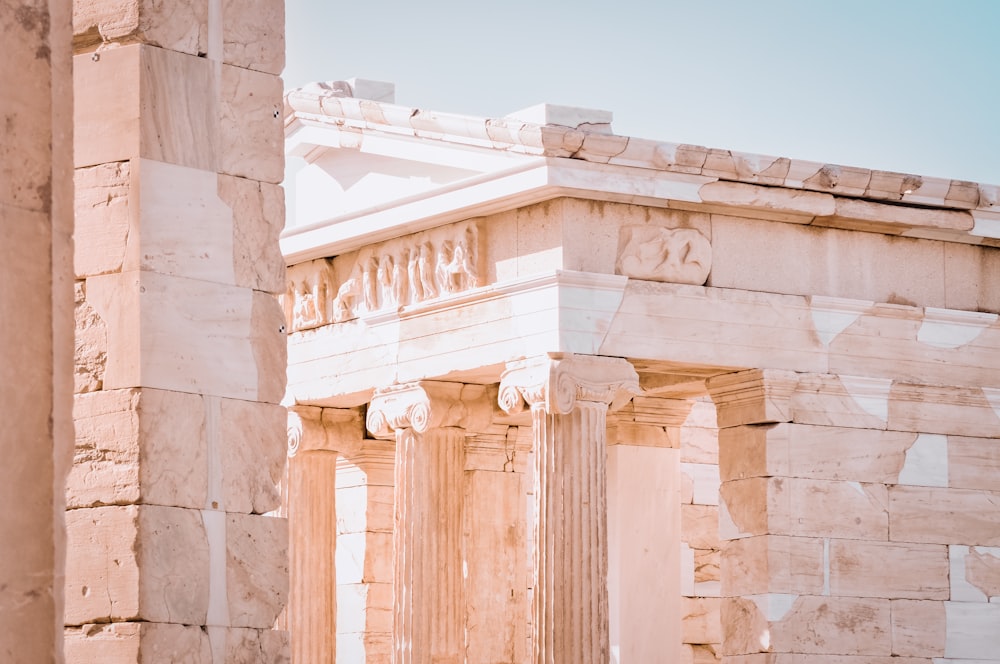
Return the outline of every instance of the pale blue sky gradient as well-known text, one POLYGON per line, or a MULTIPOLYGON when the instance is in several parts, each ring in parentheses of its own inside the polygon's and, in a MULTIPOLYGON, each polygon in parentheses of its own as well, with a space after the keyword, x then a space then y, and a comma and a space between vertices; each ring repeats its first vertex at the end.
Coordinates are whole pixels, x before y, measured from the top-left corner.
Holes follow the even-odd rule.
POLYGON ((433 110, 496 117, 542 102, 613 110, 615 133, 720 148, 1000 184, 1000 0, 798 0, 647 2, 638 0, 554 2, 550 1, 364 0, 288 0, 286 87, 298 87, 309 81, 359 77, 395 82, 397 103, 433 110))

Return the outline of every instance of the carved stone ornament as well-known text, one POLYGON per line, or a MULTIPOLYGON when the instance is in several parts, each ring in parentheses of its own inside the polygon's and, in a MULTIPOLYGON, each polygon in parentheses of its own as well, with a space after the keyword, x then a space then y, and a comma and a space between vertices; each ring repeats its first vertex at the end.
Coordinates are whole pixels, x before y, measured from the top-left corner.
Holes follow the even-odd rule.
POLYGON ((366 422, 369 432, 375 437, 391 437, 395 430, 409 428, 418 433, 424 433, 430 428, 451 427, 461 428, 471 432, 480 432, 488 427, 492 417, 492 409, 485 386, 435 381, 423 381, 376 390, 369 405, 366 422))
POLYGON ((632 225, 621 228, 620 251, 616 264, 616 273, 637 279, 654 281, 701 285, 706 282, 711 268, 711 245, 708 239, 697 230, 688 228, 672 229, 655 226, 642 226, 632 225))
POLYGON ((520 412, 526 404, 531 407, 542 406, 549 414, 569 414, 578 401, 608 403, 613 411, 623 406, 640 392, 638 375, 630 363, 624 359, 595 356, 551 353, 547 356, 509 363, 501 378, 498 400, 501 408, 509 414, 520 412))
POLYGON ((401 307, 469 290, 481 285, 479 231, 475 221, 466 221, 369 246, 360 250, 349 265, 337 265, 339 273, 349 275, 337 284, 332 263, 346 258, 316 260, 290 267, 288 271, 288 318, 291 332, 356 318, 363 313, 397 310, 401 307))
POLYGON ((288 408, 288 456, 292 457, 300 452, 320 450, 348 453, 361 448, 364 438, 364 433, 360 411, 353 409, 340 409, 298 405, 288 408))

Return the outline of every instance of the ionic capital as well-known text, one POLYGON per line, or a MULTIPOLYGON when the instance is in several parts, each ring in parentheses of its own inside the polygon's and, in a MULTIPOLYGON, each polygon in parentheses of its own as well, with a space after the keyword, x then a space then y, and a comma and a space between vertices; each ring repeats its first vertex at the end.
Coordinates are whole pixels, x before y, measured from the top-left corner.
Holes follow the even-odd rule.
POLYGON ((526 403, 530 407, 542 407, 550 414, 569 414, 578 402, 595 402, 610 405, 612 410, 622 407, 635 395, 640 393, 638 376, 633 366, 625 359, 564 353, 551 353, 545 356, 510 363, 501 378, 499 393, 499 406, 509 414, 520 412, 526 403))
POLYGON ((435 381, 422 381, 376 390, 369 405, 366 421, 368 431, 375 437, 389 437, 397 430, 411 428, 417 433, 424 433, 432 428, 455 427, 471 432, 483 431, 491 422, 492 410, 485 386, 435 381))
POLYGON ((363 423, 360 412, 354 409, 340 409, 298 405, 288 408, 288 456, 293 457, 299 452, 319 450, 346 453, 360 448, 364 439, 363 423))

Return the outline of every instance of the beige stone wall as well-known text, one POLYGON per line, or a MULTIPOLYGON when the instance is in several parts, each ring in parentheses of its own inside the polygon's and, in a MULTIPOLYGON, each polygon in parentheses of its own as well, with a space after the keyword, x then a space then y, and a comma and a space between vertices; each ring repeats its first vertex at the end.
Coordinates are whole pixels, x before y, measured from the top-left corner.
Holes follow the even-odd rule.
POLYGON ((0 660, 14 663, 62 662, 61 631, 64 532, 61 496, 72 443, 70 384, 72 331, 70 258, 72 253, 71 171, 72 115, 69 39, 69 1, 7 0, 0 2, 0 30, 8 53, 0 62, 0 115, 4 122, 0 150, 0 306, 0 399, 5 424, 0 431, 4 461, 0 468, 0 498, 5 506, 0 524, 0 660))
POLYGON ((286 447, 284 328, 276 294, 284 289, 284 270, 276 240, 283 223, 280 71, 283 65, 282 1, 161 3, 139 0, 130 3, 78 1, 74 7, 76 123, 76 364, 75 385, 76 453, 68 484, 67 660, 72 661, 252 661, 280 661, 287 656, 287 635, 270 630, 288 597, 287 523, 265 514, 277 508, 286 447))

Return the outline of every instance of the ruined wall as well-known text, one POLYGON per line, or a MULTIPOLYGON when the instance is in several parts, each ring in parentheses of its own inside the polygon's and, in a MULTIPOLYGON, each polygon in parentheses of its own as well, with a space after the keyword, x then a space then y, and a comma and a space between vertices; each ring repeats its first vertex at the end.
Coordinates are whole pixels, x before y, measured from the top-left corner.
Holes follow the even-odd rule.
POLYGON ((70 3, 66 0, 3 0, 0 4, 0 29, 7 52, 0 62, 0 243, 0 403, 4 417, 0 440, 4 460, 0 467, 0 498, 5 506, 0 523, 0 661, 15 663, 61 662, 61 648, 63 510, 61 496, 72 439, 70 386, 72 332, 69 265, 72 252, 71 179, 72 109, 69 40, 70 3))
POLYGON ((74 6, 76 125, 76 363, 75 386, 76 452, 67 493, 69 550, 66 612, 68 661, 280 661, 287 656, 287 636, 271 629, 288 597, 286 520, 264 515, 276 508, 286 446, 284 392, 285 355, 283 317, 275 295, 284 289, 284 270, 276 239, 283 223, 280 72, 283 66, 283 3, 279 1, 137 2, 80 1, 74 6))

